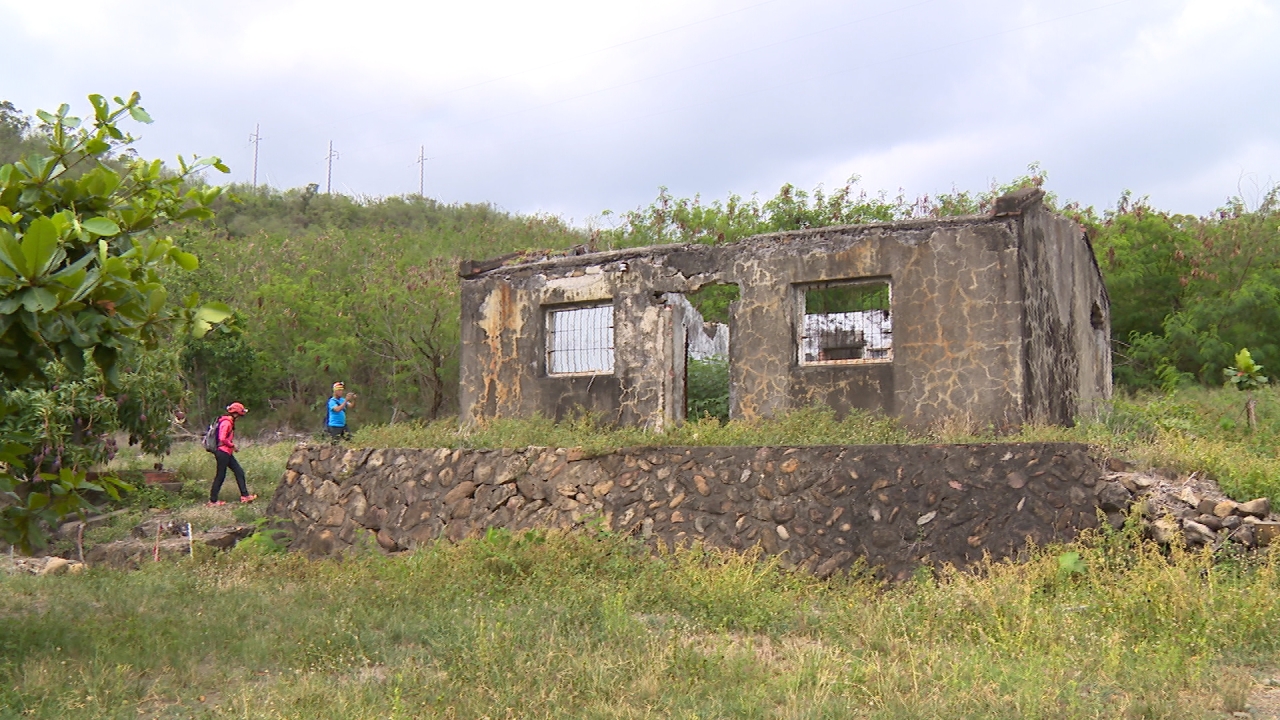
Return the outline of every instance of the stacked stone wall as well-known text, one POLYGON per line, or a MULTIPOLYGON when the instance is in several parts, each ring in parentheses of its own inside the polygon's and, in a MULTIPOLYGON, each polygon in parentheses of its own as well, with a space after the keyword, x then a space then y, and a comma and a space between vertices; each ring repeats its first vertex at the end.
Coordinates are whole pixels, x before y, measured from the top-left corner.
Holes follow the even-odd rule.
POLYGON ((1013 444, 762 447, 632 448, 591 457, 577 449, 532 448, 495 450, 415 449, 353 449, 300 445, 291 458, 268 510, 294 524, 295 547, 317 556, 340 552, 371 532, 386 551, 406 550, 443 537, 456 541, 493 528, 573 528, 591 524, 673 546, 694 541, 740 550, 757 546, 789 565, 826 576, 848 567, 860 556, 887 578, 904 578, 922 563, 968 565, 988 554, 998 559, 1019 553, 1027 544, 1072 539, 1080 529, 1097 526, 1099 508, 1115 516, 1121 508, 1107 498, 1120 485, 1105 481, 1087 446, 1058 443, 1013 444))

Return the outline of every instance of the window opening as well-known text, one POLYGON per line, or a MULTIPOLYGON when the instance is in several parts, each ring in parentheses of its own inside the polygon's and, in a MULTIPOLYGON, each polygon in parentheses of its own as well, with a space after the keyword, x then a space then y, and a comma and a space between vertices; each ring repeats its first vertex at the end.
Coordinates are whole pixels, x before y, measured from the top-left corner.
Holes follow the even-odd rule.
POLYGON ((1104 317, 1099 303, 1095 302, 1092 304, 1091 311, 1090 320, 1092 328, 1096 330, 1103 330, 1105 326, 1104 317))
POLYGON ((800 330, 799 350, 800 364, 883 362, 892 360, 892 328, 890 283, 886 281, 864 281, 858 282, 816 285, 802 288, 803 319, 800 330))
POLYGON ((589 374, 612 374, 614 370, 614 316, 612 304, 551 310, 547 314, 547 365, 549 374, 558 375, 589 374))

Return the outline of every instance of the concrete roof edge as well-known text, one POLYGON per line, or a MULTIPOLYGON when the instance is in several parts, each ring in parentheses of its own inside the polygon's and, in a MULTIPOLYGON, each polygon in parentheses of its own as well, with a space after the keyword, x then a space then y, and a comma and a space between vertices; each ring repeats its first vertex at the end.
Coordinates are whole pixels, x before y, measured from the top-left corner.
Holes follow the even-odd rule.
POLYGON ((886 222, 825 226, 753 235, 730 243, 717 244, 687 243, 641 246, 579 254, 550 257, 535 261, 503 265, 466 276, 474 278, 547 268, 595 266, 628 259, 661 255, 697 248, 724 248, 774 239, 843 232, 862 232, 879 229, 916 229, 1007 222, 1011 217, 981 214, 939 218, 923 218, 886 222))

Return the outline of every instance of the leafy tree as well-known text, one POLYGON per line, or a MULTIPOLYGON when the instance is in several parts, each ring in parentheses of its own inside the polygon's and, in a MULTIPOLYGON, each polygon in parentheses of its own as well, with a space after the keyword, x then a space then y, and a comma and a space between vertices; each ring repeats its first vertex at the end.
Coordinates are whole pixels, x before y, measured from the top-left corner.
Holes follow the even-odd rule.
POLYGON ((662 187, 657 199, 646 208, 625 213, 622 225, 599 238, 609 245, 624 247, 674 243, 724 243, 763 233, 835 225, 890 221, 910 214, 911 209, 902 198, 891 202, 882 195, 874 197, 855 189, 858 178, 854 177, 835 192, 828 193, 820 186, 810 193, 788 184, 782 186, 776 196, 762 203, 756 196, 746 199, 733 193, 723 202, 717 200, 704 204, 700 197, 676 198, 662 187))
POLYGON ((406 268, 401 273, 404 283, 384 287, 353 309, 355 318, 354 333, 363 347, 386 363, 382 376, 388 378, 398 390, 396 398, 422 408, 427 419, 437 419, 453 391, 459 338, 457 321, 460 311, 455 269, 450 263, 438 259, 406 268))
POLYGON ((1113 338, 1117 347, 1116 380, 1121 386, 1150 387, 1174 376, 1191 378, 1213 385, 1231 363, 1236 347, 1249 346, 1267 356, 1280 352, 1280 194, 1273 188, 1253 210, 1236 198, 1211 217, 1174 215, 1153 210, 1144 200, 1134 201, 1126 192, 1115 210, 1094 228, 1094 240, 1112 303, 1113 338))
POLYGON ((9 101, 0 101, 0 163, 6 163, 15 161, 36 148, 39 139, 30 135, 31 121, 9 101))
POLYGON ((56 364, 47 370, 48 383, 28 383, 0 392, 0 402, 13 410, 0 419, 0 435, 7 437, 24 437, 31 450, 29 465, 55 472, 63 468, 79 469, 110 461, 116 450, 113 435, 119 431, 127 432, 129 444, 139 444, 144 451, 158 455, 166 453, 172 444, 171 422, 176 410, 183 404, 185 394, 176 351, 162 350, 138 353, 128 359, 115 387, 109 389, 101 372, 74 374, 63 364, 56 364))
POLYGON ((263 376, 257 371, 261 362, 257 352, 247 337, 237 317, 233 316, 202 337, 187 336, 182 344, 181 353, 182 378, 186 381, 190 405, 188 415, 199 420, 193 427, 213 419, 231 402, 239 401, 250 407, 257 407, 267 403, 268 397, 263 376))
MULTIPOLYGON (((72 116, 66 104, 53 113, 38 111, 40 151, 0 167, 0 373, 7 387, 58 393, 65 383, 99 382, 105 396, 123 389, 121 370, 142 351, 154 350, 177 322, 183 330, 200 335, 230 314, 225 305, 204 305, 193 295, 176 309, 171 306, 162 275, 170 268, 196 269, 197 256, 178 248, 164 232, 172 223, 209 218, 220 189, 189 183, 205 167, 228 171, 217 158, 178 160, 177 172, 168 172, 159 161, 145 161, 126 153, 134 139, 120 128, 126 118, 145 123, 150 120, 136 92, 127 99, 89 95, 92 117, 86 122, 72 116)), ((22 443, 23 438, 6 431, 2 446, 0 536, 26 550, 43 542, 43 526, 84 507, 83 492, 100 488, 85 481, 77 461, 59 463, 22 443)))
MULTIPOLYGON (((857 188, 858 176, 850 177, 844 185, 830 193, 820 185, 810 192, 788 184, 783 185, 775 196, 762 202, 756 195, 746 199, 733 193, 724 201, 703 202, 700 196, 676 199, 663 186, 657 199, 646 208, 624 213, 619 227, 601 234, 600 241, 608 245, 623 247, 673 243, 726 243, 759 234, 831 226, 894 221, 920 217, 938 217, 988 213, 1000 195, 1028 186, 1041 186, 1047 177, 1037 163, 1028 166, 1028 173, 1006 184, 993 183, 988 190, 978 193, 958 191, 933 197, 921 196, 911 201, 902 193, 891 199, 884 191, 873 196, 857 188)), ((1052 207, 1057 199, 1051 194, 1045 199, 1052 207)), ((1079 209, 1071 205, 1070 212, 1079 213, 1079 209)))

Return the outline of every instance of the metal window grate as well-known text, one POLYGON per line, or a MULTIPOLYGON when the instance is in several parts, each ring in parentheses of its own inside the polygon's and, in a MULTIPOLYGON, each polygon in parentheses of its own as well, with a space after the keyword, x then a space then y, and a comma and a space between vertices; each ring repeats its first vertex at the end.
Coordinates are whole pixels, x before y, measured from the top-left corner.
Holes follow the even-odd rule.
POLYGON ((800 330, 799 347, 801 364, 880 362, 892 360, 892 318, 890 310, 890 290, 887 282, 865 282, 814 287, 804 291, 804 312, 800 330))
POLYGON ((614 340, 613 309, 612 305, 551 310, 547 314, 547 365, 549 374, 611 374, 614 370, 614 340))

